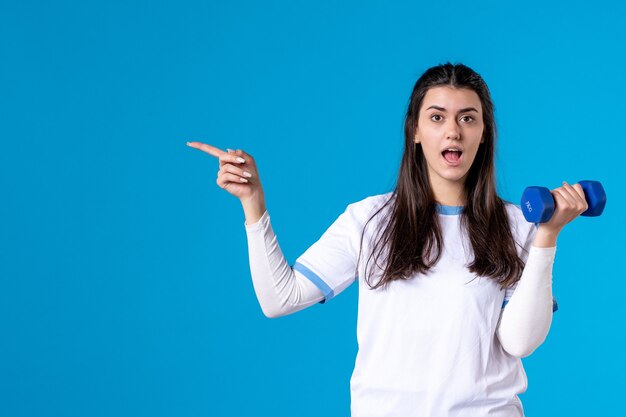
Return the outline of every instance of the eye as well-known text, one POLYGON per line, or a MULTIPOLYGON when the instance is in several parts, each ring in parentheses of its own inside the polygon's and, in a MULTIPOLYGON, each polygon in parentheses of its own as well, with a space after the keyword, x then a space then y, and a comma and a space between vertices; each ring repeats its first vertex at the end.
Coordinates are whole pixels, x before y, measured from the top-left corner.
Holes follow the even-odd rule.
POLYGON ((468 122, 473 121, 474 121, 474 118, 471 116, 465 115, 467 116, 463 116, 462 119, 471 119, 466 121, 468 122))
POLYGON ((439 121, 441 119, 434 120, 432 119, 436 117, 441 118, 442 116, 438 114, 434 114, 431 116, 431 120, 435 121, 439 121))

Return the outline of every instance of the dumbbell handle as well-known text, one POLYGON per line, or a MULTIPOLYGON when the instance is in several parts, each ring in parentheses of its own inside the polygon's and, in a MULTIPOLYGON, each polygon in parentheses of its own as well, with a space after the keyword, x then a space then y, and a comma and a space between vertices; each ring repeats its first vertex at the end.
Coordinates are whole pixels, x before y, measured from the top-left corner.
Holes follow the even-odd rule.
MULTIPOLYGON (((543 223, 549 221, 554 211, 555 207, 554 199, 549 189, 545 187, 533 186, 526 188, 522 196, 521 208, 527 221, 537 223, 543 223)), ((606 194, 600 182, 587 180, 579 182, 585 194, 585 198, 589 207, 586 211, 581 214, 583 216, 598 216, 602 214, 606 203, 606 194)))

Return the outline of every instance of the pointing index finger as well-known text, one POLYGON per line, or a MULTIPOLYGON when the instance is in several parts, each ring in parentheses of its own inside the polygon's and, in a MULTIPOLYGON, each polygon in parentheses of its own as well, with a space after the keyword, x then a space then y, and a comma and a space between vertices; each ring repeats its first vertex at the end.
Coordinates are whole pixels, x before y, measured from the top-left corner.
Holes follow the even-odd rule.
POLYGON ((222 154, 226 153, 226 152, 216 147, 206 144, 199 142, 187 142, 187 145, 196 149, 198 149, 215 157, 219 158, 222 154))

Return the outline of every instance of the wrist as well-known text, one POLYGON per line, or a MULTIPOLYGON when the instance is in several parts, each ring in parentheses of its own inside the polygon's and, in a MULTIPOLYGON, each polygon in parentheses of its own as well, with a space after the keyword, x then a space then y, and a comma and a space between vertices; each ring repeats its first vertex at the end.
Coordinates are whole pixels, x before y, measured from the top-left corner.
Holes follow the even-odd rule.
POLYGON ((533 246, 543 248, 552 247, 556 246, 556 243, 559 232, 559 230, 555 230, 547 228, 544 224, 540 224, 535 234, 533 242, 533 246))
POLYGON ((241 202, 245 217, 247 225, 256 224, 262 216, 266 210, 265 199, 261 196, 262 197, 254 197, 246 199, 241 199, 241 202))
POLYGON ((265 205, 265 199, 263 191, 259 191, 261 192, 254 192, 246 197, 242 197, 240 198, 240 202, 244 208, 247 207, 258 206, 265 205))

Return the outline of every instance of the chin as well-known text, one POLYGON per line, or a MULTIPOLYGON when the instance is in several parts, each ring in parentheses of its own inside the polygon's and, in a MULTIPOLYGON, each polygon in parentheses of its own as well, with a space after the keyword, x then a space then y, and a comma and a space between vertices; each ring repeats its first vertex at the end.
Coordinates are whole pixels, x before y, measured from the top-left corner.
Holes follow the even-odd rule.
POLYGON ((456 182, 464 182, 466 178, 467 177, 463 176, 461 177, 457 177, 445 178, 449 181, 456 182))
POLYGON ((463 182, 466 180, 468 172, 458 174, 454 175, 441 175, 441 177, 448 181, 455 182, 463 182))

